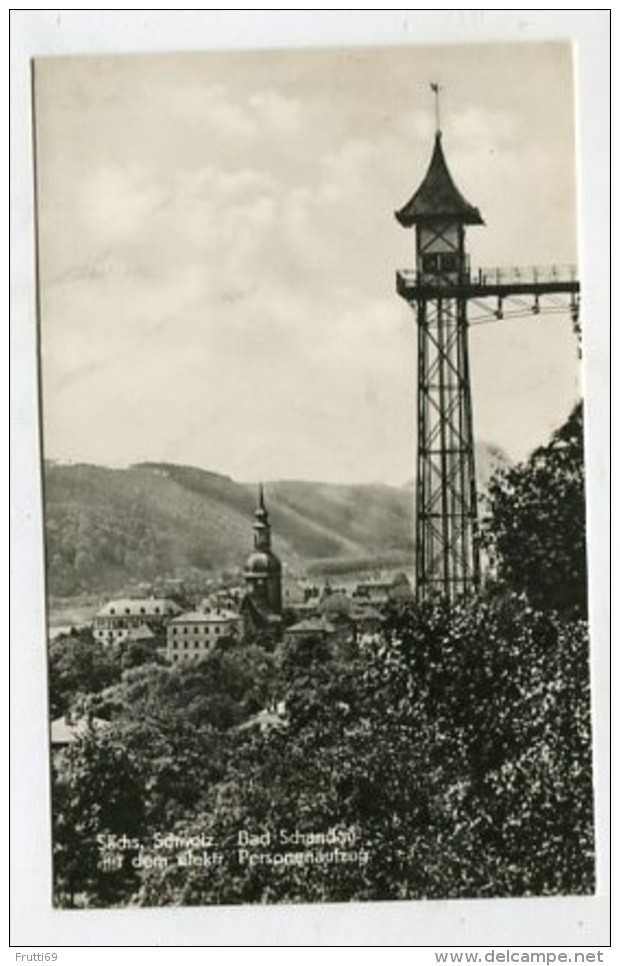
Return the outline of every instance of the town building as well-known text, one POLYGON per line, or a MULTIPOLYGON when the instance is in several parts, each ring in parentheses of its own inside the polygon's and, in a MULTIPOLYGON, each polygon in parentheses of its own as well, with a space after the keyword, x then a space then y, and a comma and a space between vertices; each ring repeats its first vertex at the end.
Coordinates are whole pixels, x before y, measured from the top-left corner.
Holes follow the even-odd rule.
POLYGON ((242 587, 230 587, 232 588, 215 590, 204 597, 199 606, 199 611, 209 607, 217 607, 234 611, 238 611, 243 598, 244 592, 242 587))
POLYGON ((241 637, 242 621, 240 615, 236 612, 221 608, 207 606, 200 610, 181 614, 170 621, 167 628, 167 638, 166 655, 172 664, 195 662, 201 660, 211 652, 218 642, 226 639, 237 640, 241 637))
POLYGON ((283 607, 289 609, 293 609, 304 604, 307 599, 307 591, 298 580, 286 580, 283 585, 283 607))
POLYGON ((155 632, 146 624, 142 624, 137 627, 130 629, 124 643, 136 643, 147 644, 156 643, 161 635, 155 632))
POLYGON ((90 735, 103 732, 110 727, 110 722, 90 715, 79 717, 72 717, 69 713, 57 718, 50 723, 50 742, 53 760, 56 764, 65 750, 70 746, 90 735))
POLYGON ((268 707, 263 709, 235 728, 236 732, 242 732, 250 730, 256 730, 264 734, 275 730, 280 731, 285 730, 288 725, 288 719, 285 701, 274 702, 268 707))
POLYGON ((122 598, 109 601, 102 607, 93 620, 93 637, 104 644, 120 644, 137 637, 143 639, 147 628, 154 636, 164 636, 167 623, 174 617, 181 613, 182 609, 177 602, 169 598, 122 598))
POLYGON ((384 620, 382 613, 370 604, 365 603, 361 604, 357 603, 352 606, 350 614, 350 619, 354 628, 355 638, 357 645, 362 647, 371 643, 379 641, 381 639, 384 620))
POLYGON ((394 575, 364 581, 358 584, 352 595, 353 600, 358 603, 366 603, 379 607, 393 601, 404 601, 413 599, 413 595, 411 585, 405 573, 401 572, 394 575))
POLYGON ((331 635, 341 644, 349 642, 367 643, 380 637, 385 617, 380 608, 391 601, 411 598, 411 588, 405 574, 392 577, 379 578, 357 585, 350 596, 345 587, 333 589, 328 581, 322 590, 314 587, 314 592, 302 603, 298 603, 288 609, 297 617, 297 623, 292 625, 293 636, 314 633, 325 638, 325 624, 321 622, 321 617, 330 627, 327 637, 331 635))
POLYGON ((302 620, 288 627, 285 632, 285 641, 289 643, 305 641, 318 641, 327 643, 331 641, 336 634, 336 627, 324 617, 310 617, 302 620))

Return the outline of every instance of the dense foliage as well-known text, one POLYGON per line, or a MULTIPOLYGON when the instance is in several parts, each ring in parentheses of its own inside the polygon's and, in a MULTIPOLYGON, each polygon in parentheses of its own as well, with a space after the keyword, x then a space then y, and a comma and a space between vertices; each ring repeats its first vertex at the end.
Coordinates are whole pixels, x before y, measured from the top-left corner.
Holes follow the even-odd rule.
POLYGON ((51 642, 49 648, 49 665, 50 709, 53 718, 66 713, 77 696, 95 693, 120 679, 121 667, 121 657, 115 649, 104 645, 94 638, 90 630, 86 629, 59 636, 51 642))
POLYGON ((490 512, 487 528, 487 540, 499 583, 519 593, 524 592, 535 607, 555 609, 569 616, 585 618, 587 611, 586 542, 583 435, 583 406, 578 404, 562 427, 554 433, 550 443, 536 450, 528 461, 498 474, 492 481, 489 488, 490 512))
POLYGON ((82 738, 53 756, 54 854, 55 900, 60 906, 161 905, 588 894, 594 890, 594 861, 588 637, 585 621, 585 548, 580 409, 526 464, 500 475, 492 486, 489 530, 497 575, 478 598, 459 604, 394 602, 385 609, 383 634, 360 645, 345 635, 329 641, 321 636, 288 637, 276 647, 259 637, 244 645, 223 641, 198 665, 170 667, 150 649, 103 648, 86 635, 69 635, 52 646, 49 671, 52 708, 93 722, 82 738), (178 841, 210 842, 191 861, 174 846, 158 851, 156 836, 173 834, 178 841), (122 836, 123 849, 103 848, 100 842, 122 836))
POLYGON ((225 782, 212 787, 199 815, 183 825, 195 832, 208 830, 222 847, 226 861, 212 874, 175 868, 146 873, 139 895, 142 903, 182 903, 514 896, 590 892, 594 885, 586 629, 581 625, 565 626, 515 600, 463 609, 449 615, 444 609, 401 607, 391 615, 389 641, 352 662, 336 662, 309 646, 280 669, 289 709, 288 729, 255 735, 237 745, 225 782), (310 833, 331 828, 351 829, 368 857, 366 864, 295 867, 240 864, 237 842, 239 828, 271 833, 268 851, 276 852, 280 830, 310 833))
MULTIPOLYGON (((345 660, 324 643, 307 639, 282 650, 276 662, 259 648, 218 653, 190 670, 145 667, 125 673, 121 682, 98 696, 96 714, 110 716, 111 728, 80 744, 59 766, 57 778, 62 828, 77 826, 66 818, 67 787, 80 786, 80 796, 72 799, 84 834, 78 849, 88 873, 80 883, 80 901, 95 905, 109 902, 107 889, 125 884, 124 900, 147 904, 536 895, 591 892, 593 885, 593 855, 587 636, 585 625, 533 610, 520 598, 497 598, 447 612, 440 604, 421 608, 400 604, 391 611, 385 640, 345 660), (92 879, 96 856, 92 829, 115 831, 123 822, 97 807, 105 781, 113 781, 120 811, 139 788, 142 842, 158 831, 211 836, 223 858, 214 870, 170 865, 92 879), (265 852, 275 852, 280 831, 314 833, 331 829, 349 830, 368 861, 324 866, 251 866, 238 860, 239 829, 272 836, 265 852), (286 721, 267 730, 237 726, 278 697, 286 699, 286 721), (117 776, 105 773, 84 783, 84 775, 98 770, 105 749, 105 769, 120 754, 117 776), (94 788, 90 805, 84 789, 94 788)), ((74 840, 58 855, 58 892, 68 895, 64 868, 77 847, 74 840)))
POLYGON ((231 730, 270 701, 273 659, 261 649, 246 647, 231 648, 226 642, 198 665, 174 668, 151 662, 123 670, 123 648, 108 651, 109 666, 114 668, 113 683, 107 687, 105 678, 90 676, 92 692, 85 696, 81 636, 72 634, 63 641, 65 664, 73 653, 76 663, 75 688, 69 701, 66 683, 62 693, 55 691, 61 678, 51 677, 52 706, 64 702, 70 721, 91 720, 92 726, 80 740, 53 754, 53 812, 56 901, 60 904, 106 904, 127 899, 138 882, 138 874, 131 864, 137 849, 126 849, 120 869, 102 868, 98 837, 112 834, 143 837, 153 831, 166 829, 195 811, 208 788, 225 777, 231 749, 231 730))

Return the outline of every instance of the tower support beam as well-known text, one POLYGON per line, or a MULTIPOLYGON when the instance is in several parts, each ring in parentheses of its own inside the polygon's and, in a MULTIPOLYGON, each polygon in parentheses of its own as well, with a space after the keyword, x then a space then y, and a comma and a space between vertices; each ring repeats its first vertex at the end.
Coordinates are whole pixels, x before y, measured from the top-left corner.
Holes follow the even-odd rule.
POLYGON ((418 327, 418 417, 416 547, 416 583, 418 600, 440 593, 452 600, 475 589, 479 583, 480 571, 477 525, 475 461, 467 337, 466 305, 455 299, 420 300, 416 304, 418 327))

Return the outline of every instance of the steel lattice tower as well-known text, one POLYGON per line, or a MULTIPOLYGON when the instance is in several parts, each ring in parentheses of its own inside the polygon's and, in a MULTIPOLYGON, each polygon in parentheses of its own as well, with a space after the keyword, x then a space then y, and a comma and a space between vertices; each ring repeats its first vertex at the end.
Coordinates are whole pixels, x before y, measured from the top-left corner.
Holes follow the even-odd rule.
POLYGON ((472 402, 468 339, 468 303, 493 298, 497 307, 489 314, 496 319, 504 318, 504 300, 533 296, 534 302, 525 312, 522 304, 511 314, 539 313, 541 294, 570 293, 570 312, 576 322, 578 310, 576 295, 580 288, 573 269, 482 269, 473 277, 465 247, 465 226, 484 224, 478 209, 468 203, 453 182, 447 166, 438 129, 430 164, 422 184, 395 217, 405 228, 415 227, 415 270, 397 272, 397 291, 415 310, 417 318, 417 429, 416 520, 416 592, 419 602, 437 592, 450 601, 474 591, 480 583, 480 559, 472 402))
POLYGON ((465 226, 483 224, 479 211, 465 200, 454 184, 447 167, 438 130, 429 169, 420 187, 396 216, 402 226, 416 228, 416 270, 412 277, 398 276, 398 290, 417 311, 418 333, 417 366, 418 444, 416 486, 416 583, 418 600, 437 590, 451 599, 476 587, 480 578, 480 560, 477 539, 477 501, 466 304, 465 298, 455 292, 469 272, 465 246, 465 226))

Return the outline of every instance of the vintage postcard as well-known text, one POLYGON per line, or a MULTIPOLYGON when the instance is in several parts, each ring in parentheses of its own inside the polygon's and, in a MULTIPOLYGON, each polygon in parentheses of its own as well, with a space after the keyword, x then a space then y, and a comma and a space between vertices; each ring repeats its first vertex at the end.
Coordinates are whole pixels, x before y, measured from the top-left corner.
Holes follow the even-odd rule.
POLYGON ((583 896, 596 892, 581 364, 582 284, 577 252, 574 80, 568 42, 35 58, 33 66, 37 247, 47 604, 53 903, 57 909, 583 896))

